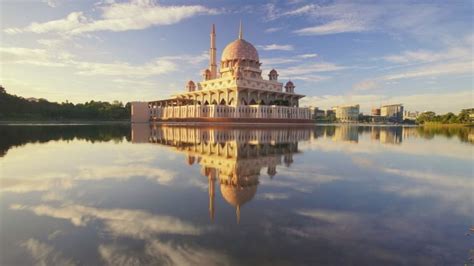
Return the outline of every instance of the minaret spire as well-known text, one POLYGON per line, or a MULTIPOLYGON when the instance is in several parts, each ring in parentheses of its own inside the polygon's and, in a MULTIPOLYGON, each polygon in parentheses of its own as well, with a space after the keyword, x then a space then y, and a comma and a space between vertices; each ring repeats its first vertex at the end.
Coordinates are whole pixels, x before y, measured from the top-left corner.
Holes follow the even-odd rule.
POLYGON ((215 24, 213 24, 212 27, 210 37, 210 50, 209 55, 210 53, 210 58, 209 69, 211 73, 211 79, 213 79, 217 78, 217 73, 216 54, 216 50, 215 41, 216 37, 215 30, 215 24))
POLYGON ((238 38, 240 39, 243 39, 242 22, 240 19, 239 34, 238 38))

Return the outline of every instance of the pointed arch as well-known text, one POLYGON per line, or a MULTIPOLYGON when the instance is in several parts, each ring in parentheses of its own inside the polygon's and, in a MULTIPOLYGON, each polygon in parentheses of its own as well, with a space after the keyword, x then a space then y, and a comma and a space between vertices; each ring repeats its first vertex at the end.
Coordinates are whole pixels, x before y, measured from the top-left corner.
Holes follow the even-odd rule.
POLYGON ((206 100, 204 103, 204 105, 209 105, 209 102, 206 100))
POLYGON ((221 100, 219 104, 222 105, 226 105, 226 102, 224 98, 222 99, 221 100))
POLYGON ((256 105, 257 104, 255 100, 256 99, 252 99, 249 104, 250 105, 256 105))
POLYGON ((242 97, 241 101, 243 105, 247 105, 247 101, 243 98, 242 97))
POLYGON ((228 103, 228 105, 232 105, 234 100, 235 99, 231 98, 228 103))
POLYGON ((215 99, 212 101, 212 105, 217 105, 217 101, 215 99))

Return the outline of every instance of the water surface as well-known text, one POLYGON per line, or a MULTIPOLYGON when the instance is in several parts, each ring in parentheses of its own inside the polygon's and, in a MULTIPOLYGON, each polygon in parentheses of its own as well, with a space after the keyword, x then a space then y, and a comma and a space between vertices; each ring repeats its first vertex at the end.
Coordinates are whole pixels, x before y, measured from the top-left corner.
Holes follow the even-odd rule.
POLYGON ((137 265, 141 264, 200 265, 429 265, 457 265, 473 262, 474 236, 468 230, 474 225, 473 130, 468 128, 444 129, 427 129, 408 127, 320 126, 301 128, 190 127, 147 125, 83 125, 53 126, 0 126, 0 265, 137 265))

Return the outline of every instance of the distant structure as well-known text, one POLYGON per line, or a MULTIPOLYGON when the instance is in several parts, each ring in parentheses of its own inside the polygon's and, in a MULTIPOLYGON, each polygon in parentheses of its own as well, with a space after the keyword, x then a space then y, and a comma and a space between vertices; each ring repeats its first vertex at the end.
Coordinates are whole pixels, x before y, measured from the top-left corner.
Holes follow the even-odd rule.
POLYGON ((381 114, 381 109, 379 108, 372 108, 371 113, 372 116, 380 116, 381 114))
POLYGON ((196 82, 191 80, 185 83, 185 92, 180 93, 168 99, 146 102, 133 102, 131 108, 131 122, 165 121, 174 122, 238 122, 261 123, 311 123, 311 114, 309 108, 299 108, 299 100, 305 96, 295 93, 295 84, 290 80, 284 85, 278 80, 279 74, 274 68, 268 74, 268 80, 262 78, 262 72, 258 53, 255 47, 243 38, 242 24, 241 23, 238 38, 226 46, 221 55, 220 70, 216 66, 217 51, 215 43, 216 37, 215 25, 211 29, 210 38, 209 67, 202 72, 202 81, 196 82))
POLYGON ((381 116, 386 117, 387 121, 390 122, 400 123, 403 122, 403 113, 404 109, 402 104, 393 104, 389 105, 385 105, 381 107, 381 116))
POLYGON ((339 122, 348 123, 353 123, 358 122, 360 106, 358 104, 354 105, 349 105, 332 107, 335 113, 336 118, 339 122))
POLYGON ((408 111, 403 111, 403 120, 410 120, 414 121, 418 118, 419 114, 419 112, 417 111, 412 111, 414 112, 408 111))

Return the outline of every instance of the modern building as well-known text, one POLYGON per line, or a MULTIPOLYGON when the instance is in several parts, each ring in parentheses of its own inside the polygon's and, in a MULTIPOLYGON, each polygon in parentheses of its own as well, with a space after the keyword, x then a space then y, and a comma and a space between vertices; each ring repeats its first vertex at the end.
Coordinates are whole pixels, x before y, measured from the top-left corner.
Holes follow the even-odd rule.
POLYGON ((177 122, 241 122, 260 123, 264 122, 283 123, 308 123, 312 122, 310 108, 299 108, 299 100, 305 96, 295 92, 295 85, 292 81, 288 81, 284 84, 278 80, 279 74, 274 68, 268 74, 268 80, 262 77, 261 63, 256 48, 243 38, 242 24, 241 23, 238 38, 226 46, 221 55, 220 68, 218 69, 216 60, 217 56, 217 50, 215 45, 216 35, 214 24, 212 27, 210 36, 209 67, 202 72, 202 81, 196 82, 191 80, 185 83, 185 91, 177 94, 168 99, 146 102, 133 102, 131 109, 132 122, 164 121, 177 122))
POLYGON ((371 113, 372 116, 380 116, 381 114, 381 109, 379 108, 372 108, 371 113))
POLYGON ((326 114, 325 110, 320 109, 317 107, 310 107, 310 108, 312 119, 316 120, 320 120, 326 118, 326 114))
POLYGON ((402 104, 393 104, 389 105, 386 105, 381 107, 381 116, 386 117, 388 122, 392 122, 399 123, 403 122, 403 113, 404 109, 402 104))
POLYGON ((412 112, 408 111, 404 111, 403 114, 403 120, 412 120, 412 121, 416 120, 419 115, 419 112, 417 111, 412 112))
POLYGON ((351 123, 358 122, 359 116, 359 111, 360 107, 357 103, 357 105, 349 105, 333 107, 333 109, 335 113, 336 119, 340 122, 347 123, 351 123))

